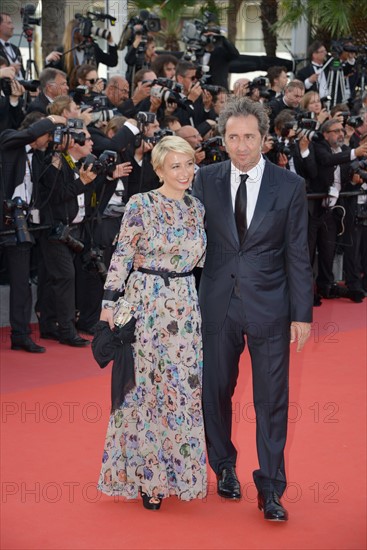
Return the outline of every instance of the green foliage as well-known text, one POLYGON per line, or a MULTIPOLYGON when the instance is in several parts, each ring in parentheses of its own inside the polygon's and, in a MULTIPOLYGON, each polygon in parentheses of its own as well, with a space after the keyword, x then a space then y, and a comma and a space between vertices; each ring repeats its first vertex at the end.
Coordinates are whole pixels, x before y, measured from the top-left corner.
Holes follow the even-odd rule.
POLYGON ((279 5, 282 15, 276 26, 278 28, 297 24, 304 16, 312 27, 321 27, 328 31, 334 37, 346 36, 353 31, 353 22, 360 20, 366 19, 366 0, 306 0, 280 0, 279 5))

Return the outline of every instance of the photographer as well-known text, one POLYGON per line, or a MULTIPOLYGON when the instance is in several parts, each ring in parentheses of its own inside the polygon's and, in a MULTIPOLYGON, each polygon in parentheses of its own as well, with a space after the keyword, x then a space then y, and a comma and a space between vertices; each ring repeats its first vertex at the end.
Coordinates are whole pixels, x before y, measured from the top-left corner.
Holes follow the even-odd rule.
POLYGON ((76 308, 75 287, 75 256, 83 250, 83 227, 86 214, 94 187, 93 183, 96 177, 90 166, 79 166, 79 161, 91 153, 93 144, 89 132, 85 129, 74 129, 72 138, 66 133, 62 141, 67 148, 64 152, 53 154, 52 162, 42 179, 40 188, 42 205, 41 212, 41 221, 52 226, 52 230, 42 237, 42 249, 48 274, 52 282, 52 289, 54 296, 53 310, 40 312, 45 326, 50 319, 50 327, 44 329, 49 338, 59 339, 60 343, 75 347, 82 347, 88 345, 89 341, 80 337, 75 329, 75 312, 76 308), (56 317, 59 332, 55 334, 51 320, 56 317))
POLYGON ((63 39, 63 44, 55 51, 50 52, 45 59, 45 65, 53 67, 64 71, 67 75, 70 87, 74 88, 76 84, 75 75, 75 71, 78 66, 88 62, 93 64, 98 68, 98 64, 103 64, 109 67, 115 67, 118 63, 118 55, 117 48, 111 34, 107 32, 106 40, 108 45, 108 50, 106 54, 93 39, 89 32, 99 35, 102 29, 93 26, 89 24, 85 25, 85 19, 90 23, 90 18, 81 18, 69 21, 65 28, 63 39), (83 23, 86 36, 83 36, 81 29, 83 30, 83 23))
MULTIPOLYGON (((150 97, 150 83, 142 83, 145 78, 146 71, 142 69, 135 74, 134 85, 134 91, 130 99, 130 90, 129 84, 125 78, 115 75, 108 80, 105 92, 109 102, 107 107, 117 109, 119 113, 129 118, 134 117, 140 109, 139 104, 144 100, 150 97)), ((151 71, 148 70, 149 76, 152 76, 151 71)))
POLYGON ((286 85, 284 91, 284 95, 278 98, 273 99, 268 103, 270 123, 270 131, 273 132, 274 130, 274 121, 277 115, 284 109, 291 109, 299 111, 300 103, 304 95, 305 91, 305 86, 301 81, 297 80, 293 80, 286 85))
POLYGON ((206 86, 198 80, 197 68, 193 63, 186 61, 181 61, 177 64, 176 71, 176 79, 177 83, 182 85, 182 93, 185 97, 187 104, 185 107, 179 106, 170 114, 177 117, 182 125, 193 125, 196 127, 209 118, 209 113, 212 103, 212 96, 210 92, 203 88, 206 86), (189 108, 192 103, 193 109, 189 108))
POLYGON ((208 25, 208 30, 202 34, 206 39, 205 52, 202 60, 202 64, 209 65, 209 69, 210 79, 209 83, 223 88, 228 92, 228 82, 229 66, 230 62, 239 58, 240 54, 236 47, 225 37, 220 34, 220 29, 214 25, 212 28, 208 25))
POLYGON ((283 66, 279 66, 275 65, 276 66, 269 67, 267 75, 270 85, 270 91, 273 98, 277 98, 282 96, 284 92, 285 86, 287 85, 288 79, 287 72, 287 68, 283 66))
POLYGON ((16 75, 24 78, 25 74, 22 62, 22 58, 21 53, 18 47, 8 41, 12 38, 14 31, 14 25, 11 18, 9 14, 2 12, 0 14, 0 56, 6 59, 9 66, 14 67, 16 75))
POLYGON ((28 105, 27 112, 28 113, 36 111, 47 115, 47 106, 55 100, 59 95, 67 95, 69 88, 65 73, 57 69, 47 68, 40 73, 40 94, 28 105))
POLYGON ((135 29, 135 38, 125 57, 125 61, 128 66, 126 74, 126 78, 132 88, 135 73, 143 68, 150 68, 157 55, 155 51, 156 46, 154 38, 151 36, 147 36, 143 37, 143 28, 135 29))
POLYGON ((25 92, 24 87, 15 79, 16 69, 12 66, 8 67, 1 63, 1 57, 0 60, 0 87, 1 91, 0 98, 0 132, 6 129, 15 129, 19 127, 24 117, 23 108, 22 110, 23 102, 22 96, 25 92))
POLYGON ((288 169, 304 178, 306 182, 306 187, 309 188, 310 181, 315 179, 317 175, 317 168, 313 144, 307 137, 308 133, 302 129, 302 122, 299 123, 295 118, 295 112, 289 109, 285 109, 277 115, 274 122, 275 138, 272 150, 267 155, 270 160, 279 166, 288 169))
POLYGON ((54 131, 56 123, 64 123, 65 119, 61 117, 51 117, 45 118, 39 113, 32 113, 25 118, 22 127, 18 130, 5 130, 0 136, 2 193, 7 205, 5 212, 10 225, 6 225, 0 220, 0 230, 13 230, 13 234, 1 236, 1 243, 4 247, 8 268, 10 284, 10 309, 11 343, 12 349, 36 353, 43 353, 46 349, 37 345, 30 337, 31 331, 29 326, 32 310, 32 296, 29 282, 31 250, 34 239, 28 229, 28 225, 39 223, 39 214, 36 208, 39 204, 39 178, 44 169, 44 153, 50 140, 50 134, 54 131), (29 212, 25 218, 24 211, 29 212))
MULTIPOLYGON (((334 298, 342 295, 342 289, 335 283, 332 269, 335 252, 337 237, 341 218, 345 216, 344 222, 347 222, 348 210, 344 212, 345 208, 344 202, 339 199, 340 191, 347 189, 350 182, 351 162, 362 157, 367 154, 367 142, 353 149, 344 144, 345 128, 338 118, 325 121, 321 128, 323 139, 319 142, 314 143, 315 154, 318 167, 318 174, 311 184, 313 192, 327 193, 328 197, 324 199, 315 201, 314 212, 309 221, 309 247, 312 262, 315 257, 316 245, 318 249, 318 275, 316 281, 318 293, 324 298, 334 298)), ((350 287, 347 295, 353 302, 362 302, 364 295, 360 286, 350 287)), ((343 238, 350 238, 346 233, 343 238)))

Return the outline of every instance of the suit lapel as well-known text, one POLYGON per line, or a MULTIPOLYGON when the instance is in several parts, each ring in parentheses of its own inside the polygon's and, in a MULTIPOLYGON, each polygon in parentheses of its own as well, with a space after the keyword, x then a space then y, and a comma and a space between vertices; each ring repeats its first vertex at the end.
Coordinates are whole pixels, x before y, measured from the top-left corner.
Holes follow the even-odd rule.
POLYGON ((218 191, 218 195, 220 203, 219 205, 220 211, 222 211, 228 227, 237 243, 239 243, 238 235, 236 226, 235 221, 232 202, 231 189, 231 161, 227 160, 221 167, 216 179, 216 183, 218 191))
POLYGON ((276 197, 275 191, 277 184, 274 177, 272 177, 272 172, 271 163, 266 160, 258 197, 253 217, 245 237, 244 246, 248 243, 261 224, 265 216, 269 211, 273 205, 276 197))

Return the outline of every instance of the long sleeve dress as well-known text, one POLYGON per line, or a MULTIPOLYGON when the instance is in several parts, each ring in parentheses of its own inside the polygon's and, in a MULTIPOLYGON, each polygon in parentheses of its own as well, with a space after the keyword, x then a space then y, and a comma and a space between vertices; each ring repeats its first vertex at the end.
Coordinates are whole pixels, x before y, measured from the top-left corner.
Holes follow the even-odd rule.
POLYGON ((111 415, 108 427, 98 488, 107 495, 121 495, 128 498, 137 498, 140 486, 146 494, 163 498, 174 495, 183 500, 204 497, 207 490, 205 437, 201 403, 202 371, 202 356, 201 319, 194 276, 170 278, 168 287, 162 277, 131 270, 135 253, 141 254, 145 257, 142 267, 150 270, 184 272, 190 271, 204 258, 206 239, 203 221, 204 209, 199 200, 187 194, 180 200, 167 198, 159 190, 134 195, 127 204, 119 236, 117 247, 111 262, 105 288, 111 290, 124 290, 125 299, 136 306, 136 342, 133 347, 136 386, 126 395, 122 406, 111 415))

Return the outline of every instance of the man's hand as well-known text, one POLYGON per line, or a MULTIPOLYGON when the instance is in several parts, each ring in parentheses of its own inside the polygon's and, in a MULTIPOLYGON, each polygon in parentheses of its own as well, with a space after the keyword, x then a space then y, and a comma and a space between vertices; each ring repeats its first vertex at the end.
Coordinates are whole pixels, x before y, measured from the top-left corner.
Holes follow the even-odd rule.
POLYGON ((25 88, 15 79, 13 79, 10 84, 11 86, 11 92, 10 99, 14 100, 18 100, 18 98, 22 96, 25 92, 25 88))
POLYGON ((195 158, 195 162, 196 164, 200 164, 205 158, 206 154, 201 148, 197 149, 196 149, 194 154, 195 158))
POLYGON ((61 52, 55 51, 53 51, 48 54, 45 60, 46 63, 54 62, 58 62, 63 54, 61 52))
POLYGON ((305 136, 304 136, 299 140, 299 144, 300 152, 302 153, 308 150, 309 148, 309 143, 310 143, 307 137, 305 136))
POLYGON ((7 67, 5 67, 0 69, 0 78, 8 78, 12 80, 14 79, 16 74, 16 70, 15 67, 11 66, 7 67))
POLYGON ((311 333, 311 323, 299 322, 291 322, 291 333, 290 342, 293 343, 297 340, 297 352, 300 352, 309 338, 311 333))
POLYGON ((64 117, 59 115, 49 115, 47 118, 52 121, 55 125, 58 124, 66 125, 67 121, 68 120, 64 117))
POLYGON ((187 98, 193 102, 194 102, 202 95, 203 91, 199 82, 196 82, 191 88, 187 98))
POLYGON ((364 142, 358 146, 355 150, 355 153, 357 157, 362 157, 366 155, 367 155, 367 142, 364 142))
POLYGON ((130 162, 127 162, 116 165, 115 171, 113 173, 113 178, 115 179, 120 178, 126 176, 128 176, 132 170, 132 166, 130 162))
POLYGON ((320 75, 315 73, 313 74, 309 77, 308 78, 309 81, 314 84, 314 83, 318 81, 319 77, 319 76, 320 75))
POLYGON ((83 166, 80 168, 79 173, 80 180, 82 181, 83 185, 87 185, 89 184, 96 178, 97 174, 92 171, 92 166, 91 164, 86 168, 83 166))
POLYGON ((136 105, 143 100, 149 97, 150 97, 151 86, 151 82, 148 82, 144 83, 140 83, 135 89, 133 94, 131 98, 134 105, 136 105))

